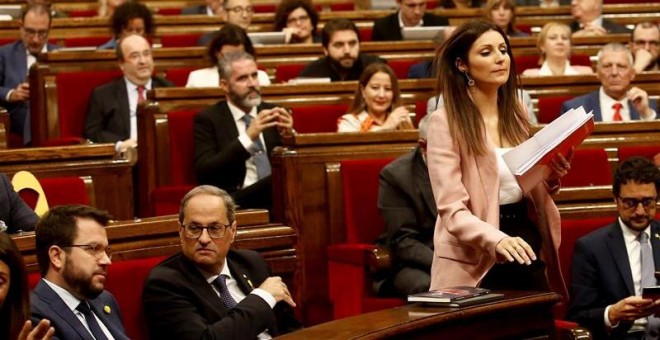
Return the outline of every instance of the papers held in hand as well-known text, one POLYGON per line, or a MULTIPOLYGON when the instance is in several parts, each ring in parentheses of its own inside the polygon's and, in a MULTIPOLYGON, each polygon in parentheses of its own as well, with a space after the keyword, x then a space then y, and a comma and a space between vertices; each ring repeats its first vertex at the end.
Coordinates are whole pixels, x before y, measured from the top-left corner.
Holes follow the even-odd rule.
POLYGON ((503 155, 504 161, 515 176, 524 193, 528 192, 550 174, 551 170, 548 165, 553 158, 559 153, 566 155, 571 148, 579 145, 590 135, 594 128, 593 114, 585 112, 581 105, 578 109, 572 109, 561 115, 530 138, 503 155))

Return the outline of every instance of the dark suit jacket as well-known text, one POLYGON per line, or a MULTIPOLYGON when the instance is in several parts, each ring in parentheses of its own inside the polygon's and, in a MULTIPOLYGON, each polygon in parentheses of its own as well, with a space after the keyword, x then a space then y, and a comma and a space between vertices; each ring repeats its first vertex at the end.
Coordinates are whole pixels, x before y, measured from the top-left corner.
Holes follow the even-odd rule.
MULTIPOLYGON (((602 26, 608 33, 631 33, 631 30, 624 26, 618 24, 614 22, 604 18, 603 17, 602 26)), ((580 23, 576 21, 572 21, 570 25, 572 32, 575 32, 580 30, 580 23)))
MULTIPOLYGON (((216 186, 225 190, 233 196, 242 208, 268 208, 271 200, 271 185, 270 176, 261 180, 247 188, 242 188, 246 173, 245 161, 252 156, 243 146, 238 139, 239 133, 227 102, 223 100, 208 108, 199 114, 195 116, 194 126, 195 144, 195 168, 197 179, 200 184, 208 184, 216 186)), ((273 127, 262 132, 269 156, 275 146, 281 145, 281 140, 277 128, 273 127)), ((257 112, 275 107, 273 104, 263 103, 257 107, 257 112)))
POLYGON ((376 62, 381 62, 386 63, 386 61, 376 56, 367 55, 363 53, 359 53, 358 58, 355 62, 352 67, 344 78, 342 78, 335 64, 331 62, 328 56, 321 57, 307 65, 300 73, 299 77, 318 78, 329 78, 333 81, 345 81, 358 80, 364 69, 370 64, 376 62))
MULTIPOLYGON (((125 140, 130 137, 130 113, 129 102, 125 79, 123 76, 113 81, 97 87, 93 90, 86 114, 86 119, 83 133, 85 138, 97 143, 112 143, 125 140)), ((152 88, 159 87, 169 87, 174 85, 166 79, 156 77, 152 77, 152 88)))
POLYGON ((384 167, 380 174, 380 182, 378 198, 378 206, 386 224, 386 231, 379 239, 378 243, 388 246, 394 258, 393 264, 395 272, 404 267, 411 267, 430 271, 433 255, 433 241, 437 212, 430 182, 428 168, 424 162, 419 148, 415 148, 412 152, 400 157, 384 167))
MULTIPOLYGON (((603 319, 605 308, 610 305, 635 294, 631 270, 621 227, 617 218, 617 222, 592 232, 576 241, 571 271, 572 278, 570 286, 571 292, 571 299, 567 316, 590 330, 595 339, 607 337, 603 319)), ((650 240, 652 247, 656 270, 660 270, 660 237, 660 223, 652 221, 650 232, 651 236, 650 240)), ((632 323, 622 323, 611 334, 611 338, 619 338, 626 334, 632 323)))
MULTIPOLYGON (((51 326, 55 328, 55 338, 70 340, 77 339, 91 340, 92 336, 73 312, 46 282, 41 279, 30 295, 32 321, 34 326, 42 319, 47 319, 51 321, 51 326)), ((126 335, 122 322, 120 310, 112 294, 107 291, 103 291, 98 297, 89 302, 94 313, 103 323, 108 329, 115 339, 129 339, 126 335), (104 306, 110 307, 110 313, 105 312, 104 306)))
MULTIPOLYGON (((398 15, 399 11, 382 18, 378 19, 374 22, 372 34, 372 41, 399 41, 403 39, 402 37, 401 30, 399 23, 398 15)), ((447 18, 430 13, 425 13, 423 17, 423 22, 422 26, 426 27, 435 26, 448 26, 449 24, 447 18)))
POLYGON ((207 6, 205 5, 198 5, 196 6, 191 6, 183 8, 181 14, 184 15, 192 15, 207 14, 207 6))
POLYGON ((270 274, 268 266, 258 253, 250 250, 228 250, 227 262, 233 278, 237 281, 239 288, 246 294, 246 298, 239 302, 235 308, 229 311, 195 265, 180 253, 165 260, 152 270, 145 282, 142 298, 151 339, 254 339, 262 332, 267 329, 272 336, 280 335, 300 328, 300 324, 293 316, 292 311, 286 303, 280 302, 272 309, 262 298, 250 293, 252 289, 261 285, 270 274))
MULTIPOLYGON (((0 47, 0 104, 10 113, 11 128, 11 132, 17 134, 24 136, 24 142, 27 143, 31 140, 30 131, 29 106, 29 102, 10 103, 6 101, 7 95, 10 91, 20 84, 26 81, 28 75, 27 64, 27 57, 25 45, 20 40, 0 47)), ((48 44, 46 50, 51 51, 57 49, 57 46, 48 44)))
MULTIPOLYGON (((562 104, 561 113, 566 112, 572 108, 576 108, 580 106, 583 106, 586 112, 593 110, 594 117, 594 121, 598 122, 602 122, 602 114, 599 99, 599 90, 597 90, 587 94, 567 101, 562 104)), ((628 99, 628 105, 630 109, 630 116, 631 120, 640 120, 640 113, 633 107, 631 102, 628 99)), ((649 106, 657 112, 657 103, 654 99, 649 99, 649 106)))
POLYGON ((423 61, 415 64, 410 67, 408 73, 408 79, 422 79, 433 78, 431 67, 432 67, 432 62, 427 60, 428 61, 423 61))
POLYGON ((32 231, 38 221, 38 217, 32 209, 28 206, 25 203, 15 191, 11 183, 6 175, 0 173, 0 218, 7 226, 7 233, 15 233, 20 230, 27 231, 32 231))

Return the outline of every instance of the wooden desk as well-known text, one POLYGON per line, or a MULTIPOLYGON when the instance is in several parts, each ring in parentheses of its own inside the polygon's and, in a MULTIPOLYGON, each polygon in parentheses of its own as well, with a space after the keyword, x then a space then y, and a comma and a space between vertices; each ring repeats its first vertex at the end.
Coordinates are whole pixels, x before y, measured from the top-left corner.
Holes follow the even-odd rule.
POLYGON ((317 325, 280 337, 282 339, 378 339, 386 338, 409 339, 447 339, 540 338, 556 338, 552 309, 560 299, 559 295, 550 293, 509 292, 505 300, 464 308, 449 308, 427 307, 417 304, 413 304, 360 315, 317 325))
POLYGON ((24 170, 30 171, 38 178, 46 177, 91 176, 94 186, 96 207, 109 211, 116 219, 130 219, 134 217, 133 180, 132 170, 136 158, 119 158, 115 156, 114 144, 96 144, 59 147, 28 148, 0 150, 0 171, 10 176, 19 171, 24 170))

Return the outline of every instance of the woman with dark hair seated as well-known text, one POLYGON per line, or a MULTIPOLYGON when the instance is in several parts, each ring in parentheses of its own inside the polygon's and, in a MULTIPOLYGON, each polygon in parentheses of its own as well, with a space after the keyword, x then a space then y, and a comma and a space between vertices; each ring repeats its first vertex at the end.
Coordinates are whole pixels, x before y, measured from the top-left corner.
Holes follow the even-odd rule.
POLYGON ((30 318, 30 312, 29 293, 27 276, 22 256, 15 244, 9 235, 0 231, 0 339, 51 339, 54 334, 54 330, 50 325, 50 321, 43 319, 33 330, 30 318))
POLYGON ((155 28, 153 17, 149 9, 143 4, 133 1, 128 1, 115 8, 110 21, 113 38, 97 48, 100 50, 114 49, 118 40, 130 34, 137 34, 146 38, 154 34, 155 28))
POLYGON ((516 5, 514 0, 488 0, 484 13, 487 19, 495 24, 503 30, 510 37, 524 37, 529 35, 527 33, 519 31, 516 27, 516 5))
POLYGON ((392 69, 386 64, 377 62, 369 65, 362 73, 354 96, 354 100, 347 114, 343 115, 338 122, 338 132, 359 132, 380 131, 414 129, 408 110, 401 105, 400 91, 397 78, 392 69))
POLYGON ((321 39, 317 32, 317 25, 319 20, 319 16, 311 2, 306 0, 282 0, 277 9, 275 16, 275 20, 274 31, 284 31, 286 35, 286 41, 293 44, 304 43, 308 44, 315 43, 320 43, 321 39))
MULTIPOLYGON (((193 71, 189 75, 186 87, 219 87, 218 61, 225 53, 240 52, 246 52, 255 57, 255 51, 251 41, 244 29, 236 25, 230 24, 225 24, 221 30, 214 36, 207 46, 207 56, 211 63, 210 67, 193 71)), ((267 73, 262 70, 258 70, 258 81, 261 86, 270 85, 271 83, 267 73)))

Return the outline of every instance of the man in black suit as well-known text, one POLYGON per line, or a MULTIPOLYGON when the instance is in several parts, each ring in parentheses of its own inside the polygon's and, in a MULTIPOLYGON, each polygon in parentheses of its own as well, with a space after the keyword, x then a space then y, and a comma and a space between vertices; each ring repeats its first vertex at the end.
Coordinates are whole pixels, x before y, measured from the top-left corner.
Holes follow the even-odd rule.
POLYGON ((370 64, 374 62, 386 62, 376 56, 368 55, 360 52, 360 42, 358 27, 351 21, 344 18, 337 18, 329 21, 325 24, 321 33, 322 43, 325 56, 318 59, 307 65, 301 72, 299 76, 307 78, 329 78, 333 81, 341 81, 358 80, 364 69, 370 64))
POLYGON ((277 336, 300 328, 300 324, 293 316, 291 306, 295 306, 287 287, 280 277, 271 277, 269 267, 259 254, 250 250, 236 250, 230 249, 236 235, 235 205, 231 197, 223 190, 212 186, 204 185, 193 189, 183 197, 179 214, 179 232, 182 248, 181 252, 165 260, 152 270, 146 280, 142 297, 151 339, 251 339, 277 336))
POLYGON ((154 67, 151 48, 147 40, 141 36, 134 34, 121 39, 116 47, 116 51, 119 67, 122 71, 123 77, 95 88, 88 107, 84 129, 84 136, 93 142, 102 143, 117 143, 117 150, 123 152, 129 148, 137 146, 137 121, 136 117, 137 107, 146 97, 146 91, 156 87, 174 86, 171 82, 158 77, 152 76, 154 67))
POLYGON ((378 293, 383 295, 394 294, 402 297, 419 292, 428 291, 430 284, 430 271, 433 258, 433 237, 437 213, 430 182, 426 159, 427 137, 429 114, 420 121, 418 147, 387 165, 380 173, 380 183, 378 199, 378 206, 386 224, 386 232, 379 238, 378 243, 388 248, 393 256, 392 271, 383 280, 379 282, 378 293))
POLYGON ((426 13, 427 0, 395 0, 400 7, 399 11, 385 17, 379 19, 374 22, 372 34, 372 41, 397 41, 402 40, 401 30, 405 27, 449 26, 449 22, 446 18, 430 13, 426 13))
POLYGON ((206 0, 206 5, 201 5, 191 6, 183 8, 181 15, 199 15, 218 16, 222 16, 224 12, 223 7, 224 0, 206 0))
POLYGON ((610 20, 603 18, 602 13, 603 0, 573 0, 571 3, 571 12, 574 20, 570 25, 573 37, 590 36, 600 36, 613 33, 630 33, 629 29, 610 20))
POLYGON ((37 223, 39 219, 33 210, 28 206, 25 203, 14 189, 11 183, 5 174, 0 174, 0 223, 0 232, 5 231, 8 233, 16 233, 20 231, 32 231, 37 223))
POLYGON ((195 146, 195 168, 198 182, 219 187, 230 193, 241 208, 270 208, 272 199, 269 155, 274 147, 281 144, 280 135, 293 133, 293 119, 287 110, 267 103, 262 103, 260 88, 257 77, 257 65, 252 56, 244 52, 224 54, 219 60, 220 85, 226 94, 226 99, 215 104, 196 116, 194 124, 195 146))
POLYGON ((108 267, 111 263, 111 254, 105 227, 110 219, 107 213, 88 206, 75 205, 71 206, 60 206, 50 209, 37 224, 35 237, 37 258, 42 277, 30 296, 32 320, 35 325, 42 319, 48 319, 55 330, 55 338, 72 340, 105 339, 128 339, 123 326, 119 307, 112 294, 103 289, 108 267))
POLYGON ((660 311, 660 301, 642 297, 642 288, 657 285, 654 273, 660 269, 660 223, 654 220, 660 185, 660 171, 648 158, 634 157, 622 162, 614 175, 613 194, 619 216, 614 223, 593 232, 581 238, 576 242, 571 271, 571 298, 568 314, 568 318, 589 329, 595 339, 604 338, 629 339, 658 339, 660 319, 651 316, 660 311))

